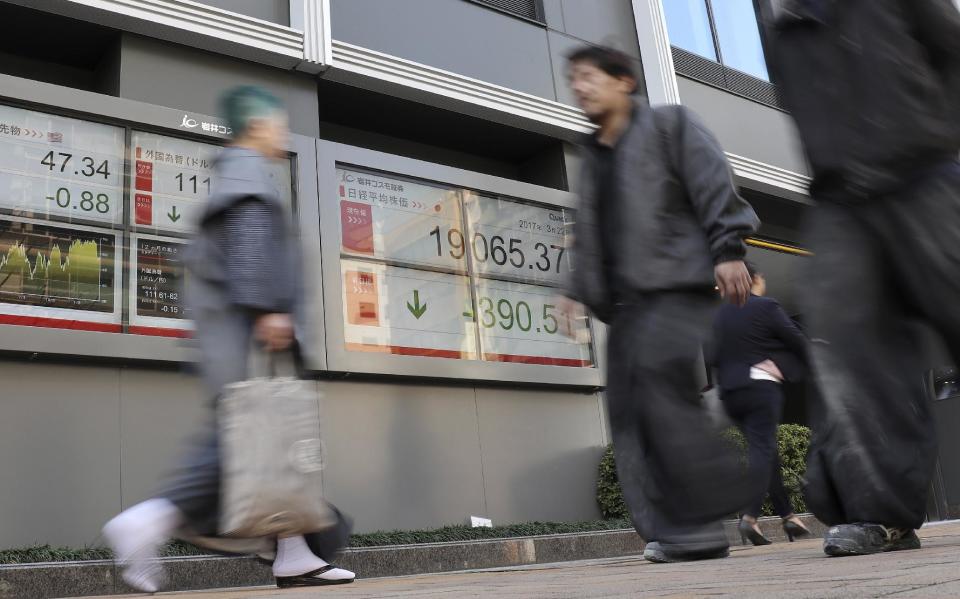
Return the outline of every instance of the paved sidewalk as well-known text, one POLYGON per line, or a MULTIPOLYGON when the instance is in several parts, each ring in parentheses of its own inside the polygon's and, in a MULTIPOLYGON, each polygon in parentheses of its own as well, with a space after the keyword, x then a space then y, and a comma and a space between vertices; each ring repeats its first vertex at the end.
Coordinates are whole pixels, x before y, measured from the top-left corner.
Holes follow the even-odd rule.
POLYGON ((926 527, 921 531, 924 549, 863 557, 827 558, 822 553, 820 539, 776 544, 765 547, 734 547, 729 559, 683 564, 650 564, 637 557, 565 563, 504 569, 392 578, 362 580, 346 586, 279 591, 275 588, 231 591, 209 591, 160 595, 164 597, 200 599, 326 599, 507 597, 512 598, 664 597, 676 599, 692 597, 785 598, 946 597, 960 597, 960 521, 926 527))

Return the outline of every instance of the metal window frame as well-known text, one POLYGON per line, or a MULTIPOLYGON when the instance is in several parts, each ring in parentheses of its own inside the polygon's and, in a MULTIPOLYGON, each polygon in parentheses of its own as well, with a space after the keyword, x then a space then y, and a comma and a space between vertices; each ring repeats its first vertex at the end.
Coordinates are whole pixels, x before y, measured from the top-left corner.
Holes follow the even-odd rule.
MULTIPOLYGON (((783 106, 775 85, 771 82, 746 73, 728 65, 724 59, 712 0, 700 0, 705 3, 713 46, 717 60, 712 60, 678 46, 671 46, 676 73, 680 74, 706 84, 735 94, 741 97, 781 110, 783 106), (755 91, 731 82, 736 79, 747 81, 759 89, 755 91), (716 70, 716 77, 704 77, 702 73, 711 70, 716 70), (710 65, 717 65, 713 69, 710 65)), ((761 43, 761 49, 766 57, 767 47, 763 29, 760 22, 763 17, 762 9, 757 0, 752 0, 761 43)))
MULTIPOLYGON (((191 140, 222 144, 227 136, 202 132, 183 127, 186 118, 205 122, 221 122, 218 118, 5 75, 0 75, 0 102, 33 110, 117 126, 125 128, 124 171, 129 178, 129 137, 132 130, 151 132, 191 140)), ((12 325, 1 325, 0 330, 0 353, 50 357, 88 358, 96 361, 121 362, 180 363, 193 361, 195 357, 194 343, 187 339, 116 333, 108 333, 12 325)), ((298 199, 299 217, 305 223, 316 222, 315 202, 304 201, 317 195, 314 138, 291 134, 291 154, 296 158, 293 162, 293 179, 294 197, 298 199)), ((127 284, 129 241, 132 227, 118 229, 123 244, 116 259, 122 260, 123 284, 127 284)), ((325 358, 321 348, 314 345, 304 349, 310 367, 319 370, 325 369, 325 358)), ((317 240, 320 233, 315 228, 300 232, 302 241, 317 240)), ((123 197, 125 218, 128 218, 130 185, 126 184, 123 197)), ((322 292, 309 298, 322 308, 322 292)), ((312 329, 323 333, 323 323, 311 322, 312 329)), ((319 244, 304 243, 306 254, 310 256, 310 246, 319 244)), ((122 293, 122 302, 127 300, 127 293, 122 293)), ((60 221, 50 221, 56 226, 60 221)))
POLYGON ((340 237, 340 208, 334 192, 337 185, 336 168, 343 164, 468 189, 496 196, 566 209, 575 209, 576 196, 571 193, 400 156, 317 139, 317 162, 319 218, 322 258, 327 266, 322 273, 325 307, 326 361, 328 369, 335 372, 538 385, 557 385, 597 389, 603 385, 601 356, 597 346, 602 342, 594 325, 594 367, 582 368, 450 359, 347 351, 345 344, 343 313, 340 237))

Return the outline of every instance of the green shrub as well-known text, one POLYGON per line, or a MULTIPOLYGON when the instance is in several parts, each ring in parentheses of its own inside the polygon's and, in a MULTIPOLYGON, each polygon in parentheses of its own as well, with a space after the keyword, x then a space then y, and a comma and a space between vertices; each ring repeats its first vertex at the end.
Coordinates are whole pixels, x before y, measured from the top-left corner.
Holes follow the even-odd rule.
MULTIPOLYGON (((543 535, 564 534, 629 529, 633 526, 627 519, 609 519, 598 521, 574 522, 531 522, 501 525, 491 528, 456 525, 430 530, 393 531, 365 533, 352 535, 350 539, 350 547, 367 547, 446 542, 457 542, 543 535)), ((46 545, 37 545, 25 548, 0 550, 0 565, 113 559, 112 550, 102 547, 91 547, 79 549, 46 545)), ((175 541, 162 548, 160 554, 165 557, 176 557, 206 555, 210 552, 180 541, 175 541)))
POLYGON ((559 523, 555 522, 532 522, 502 525, 490 528, 482 527, 474 528, 463 525, 449 526, 432 530, 394 531, 383 531, 353 535, 350 540, 350 547, 364 547, 463 541, 574 533, 625 529, 633 527, 626 519, 609 519, 604 521, 559 523))
POLYGON ((597 487, 597 500, 602 516, 606 519, 624 519, 629 517, 617 475, 612 443, 606 449, 599 464, 599 475, 597 487))
POLYGON ((800 425, 788 424, 779 426, 778 433, 778 449, 781 462, 781 471, 785 487, 789 494, 794 511, 798 513, 806 512, 807 508, 804 498, 802 488, 806 465, 807 454, 809 449, 811 434, 810 429, 800 425))
MULTIPOLYGON (((794 511, 801 513, 807 511, 802 492, 802 478, 805 472, 806 458, 810 440, 810 429, 801 425, 785 424, 778 427, 777 440, 784 485, 788 492, 794 511)), ((599 466, 599 475, 597 487, 597 501, 604 518, 628 518, 628 513, 617 476, 612 446, 610 444, 604 453, 599 466)), ((722 432, 723 438, 735 446, 741 457, 745 466, 747 462, 747 443, 741 432, 734 427, 722 432)), ((773 515, 772 505, 767 497, 763 506, 763 515, 773 515)))

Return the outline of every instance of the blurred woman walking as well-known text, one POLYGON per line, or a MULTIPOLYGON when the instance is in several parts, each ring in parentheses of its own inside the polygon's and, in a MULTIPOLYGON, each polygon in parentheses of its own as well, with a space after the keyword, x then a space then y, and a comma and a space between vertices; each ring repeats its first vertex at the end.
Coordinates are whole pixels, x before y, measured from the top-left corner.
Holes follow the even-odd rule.
POLYGON ((795 514, 783 484, 778 453, 777 430, 782 414, 784 399, 782 388, 783 382, 801 379, 806 368, 806 338, 775 299, 765 297, 766 281, 754 264, 746 263, 752 282, 751 293, 744 306, 724 305, 715 317, 715 352, 712 359, 726 412, 747 439, 749 460, 749 483, 754 491, 754 500, 746 507, 738 527, 743 541, 749 540, 755 545, 765 545, 771 542, 761 532, 757 523, 765 496, 769 493, 775 512, 781 517, 784 530, 790 540, 810 533, 795 514))

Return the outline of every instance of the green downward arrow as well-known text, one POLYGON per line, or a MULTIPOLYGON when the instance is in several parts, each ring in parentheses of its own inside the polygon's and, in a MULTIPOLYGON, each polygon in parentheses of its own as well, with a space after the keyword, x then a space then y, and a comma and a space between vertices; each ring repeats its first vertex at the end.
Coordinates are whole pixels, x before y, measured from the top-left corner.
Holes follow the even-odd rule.
POLYGON ((172 208, 171 212, 168 212, 167 217, 173 222, 177 222, 181 217, 181 215, 177 213, 177 209, 175 205, 172 208))
POLYGON ((413 290, 413 304, 407 302, 408 309, 415 318, 419 320, 424 313, 427 309, 427 304, 425 303, 421 305, 420 303, 418 290, 413 290))

